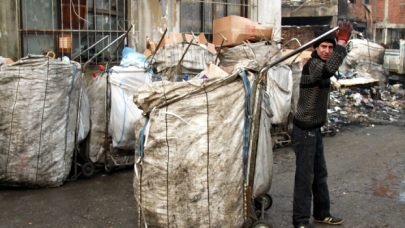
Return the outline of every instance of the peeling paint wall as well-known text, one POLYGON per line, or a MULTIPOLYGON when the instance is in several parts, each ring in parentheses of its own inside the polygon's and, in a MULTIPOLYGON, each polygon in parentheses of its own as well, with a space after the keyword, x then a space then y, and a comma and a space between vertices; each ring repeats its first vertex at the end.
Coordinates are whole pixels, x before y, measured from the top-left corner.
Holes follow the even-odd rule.
MULTIPOLYGON (((131 48, 136 47, 137 51, 142 53, 146 47, 146 36, 152 37, 155 42, 158 42, 167 26, 170 32, 180 32, 180 14, 181 0, 130 0, 130 20, 136 27, 135 32, 131 33, 129 39, 129 45, 131 48), (166 16, 163 17, 161 4, 164 2, 166 10, 166 16)), ((266 26, 272 26, 280 29, 275 29, 276 33, 278 31, 281 37, 281 0, 251 0, 250 4, 259 6, 257 7, 249 7, 249 19, 256 21, 266 26)))
POLYGON ((257 22, 258 22, 265 26, 270 26, 274 27, 274 31, 273 33, 274 37, 281 37, 281 0, 264 1, 262 0, 263 1, 258 1, 258 8, 257 6, 258 13, 257 22))
POLYGON ((129 46, 142 53, 146 47, 146 37, 151 37, 155 42, 159 41, 166 28, 171 32, 180 32, 178 17, 179 19, 179 14, 180 0, 130 0, 130 20, 135 28, 129 37, 129 46))

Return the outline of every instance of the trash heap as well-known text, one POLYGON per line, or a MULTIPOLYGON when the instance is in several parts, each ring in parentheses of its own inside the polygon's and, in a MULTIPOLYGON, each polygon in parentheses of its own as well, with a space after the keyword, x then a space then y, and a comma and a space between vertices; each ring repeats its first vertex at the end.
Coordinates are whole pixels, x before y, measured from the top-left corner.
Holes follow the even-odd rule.
POLYGON ((405 121, 405 112, 404 108, 405 100, 405 93, 400 84, 388 85, 388 70, 383 66, 384 54, 385 49, 381 46, 375 43, 366 40, 356 39, 349 41, 346 47, 348 52, 344 62, 340 68, 340 72, 336 74, 336 85, 341 86, 338 90, 331 92, 328 113, 330 125, 356 124, 365 123, 374 123, 388 121, 405 121))
POLYGON ((379 86, 382 90, 388 82, 388 70, 383 67, 384 55, 385 49, 380 45, 366 40, 358 39, 351 39, 346 46, 347 54, 337 76, 338 82, 343 88, 366 86, 370 86, 374 85, 379 86))
POLYGON ((331 91, 329 108, 328 110, 329 120, 331 124, 340 125, 349 124, 374 123, 388 121, 405 121, 405 111, 404 107, 405 101, 405 90, 398 85, 387 86, 383 91, 375 87, 351 89, 341 89, 338 91, 331 91))

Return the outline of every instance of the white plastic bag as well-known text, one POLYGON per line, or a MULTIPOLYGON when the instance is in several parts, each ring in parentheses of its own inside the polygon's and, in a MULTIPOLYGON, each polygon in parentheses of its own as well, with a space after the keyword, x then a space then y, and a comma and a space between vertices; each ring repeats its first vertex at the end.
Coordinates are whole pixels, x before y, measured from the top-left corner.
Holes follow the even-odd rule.
POLYGON ((252 191, 253 199, 264 195, 270 190, 272 181, 273 171, 273 154, 272 147, 270 130, 271 126, 270 119, 273 115, 270 107, 270 97, 267 93, 263 91, 262 94, 262 98, 260 122, 256 160, 254 177, 254 181, 252 191))
POLYGON ((109 75, 109 82, 111 86, 111 104, 110 121, 109 132, 113 140, 113 147, 114 147, 126 150, 135 150, 135 124, 142 116, 142 112, 136 106, 133 101, 133 95, 139 87, 150 82, 150 75, 149 73, 135 67, 130 67, 126 68, 120 67, 113 67, 112 69, 113 73, 109 75))
POLYGON ((270 99, 271 108, 274 114, 274 115, 271 119, 271 124, 285 124, 291 109, 291 102, 293 85, 292 72, 288 66, 284 65, 278 65, 280 66, 275 66, 270 69, 267 74, 267 90, 270 95, 271 101, 270 99))
POLYGON ((142 68, 147 68, 145 67, 149 64, 146 58, 143 54, 139 53, 132 49, 128 47, 125 47, 122 52, 123 58, 121 59, 120 66, 124 66, 122 67, 129 66, 136 66, 142 68))

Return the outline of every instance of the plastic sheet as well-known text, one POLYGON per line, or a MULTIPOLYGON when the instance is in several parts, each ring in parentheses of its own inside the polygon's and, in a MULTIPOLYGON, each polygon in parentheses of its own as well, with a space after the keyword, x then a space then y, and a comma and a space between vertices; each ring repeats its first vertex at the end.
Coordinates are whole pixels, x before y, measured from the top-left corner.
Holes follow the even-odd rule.
POLYGON ((120 66, 124 67, 129 66, 136 66, 140 68, 146 68, 148 65, 149 64, 146 58, 143 54, 139 53, 132 49, 128 47, 125 47, 122 52, 123 58, 121 59, 120 66))

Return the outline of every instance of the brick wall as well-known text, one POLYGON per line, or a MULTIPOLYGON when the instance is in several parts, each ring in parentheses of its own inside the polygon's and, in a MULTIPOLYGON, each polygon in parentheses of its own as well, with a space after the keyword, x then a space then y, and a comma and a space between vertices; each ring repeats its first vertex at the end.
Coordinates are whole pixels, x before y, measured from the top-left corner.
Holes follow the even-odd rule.
POLYGON ((376 7, 376 13, 375 20, 378 21, 383 21, 385 16, 385 0, 377 0, 376 7))
MULTIPOLYGON (((314 30, 315 31, 320 26, 290 26, 288 27, 282 27, 282 33, 283 43, 285 43, 294 38, 297 38, 300 42, 302 46, 315 38, 314 30)), ((300 46, 299 45, 296 41, 291 41, 288 45, 290 46, 285 48, 289 49, 296 49, 300 46)), ((311 46, 311 48, 307 49, 308 51, 312 51, 314 50, 311 46)))
POLYGON ((389 23, 398 24, 405 24, 405 0, 389 0, 388 10, 388 21, 389 23))
MULTIPOLYGON (((358 22, 366 22, 365 8, 362 4, 362 0, 355 0, 355 3, 350 3, 346 0, 339 0, 339 18, 346 18, 350 20, 354 20, 358 22)), ((403 14, 397 12, 404 12, 405 6, 402 6, 400 2, 405 4, 405 0, 389 0, 389 7, 395 10, 395 14, 391 15, 394 20, 400 21, 399 23, 405 23, 403 14), (397 4, 400 3, 400 5, 397 4)), ((377 0, 376 3, 375 18, 373 18, 375 21, 383 21, 385 16, 385 0, 377 0)), ((370 0, 369 5, 372 12, 373 17, 374 17, 374 0, 370 0)), ((389 12, 390 17, 392 12, 389 12)), ((397 23, 399 22, 389 22, 392 23, 397 23)))

